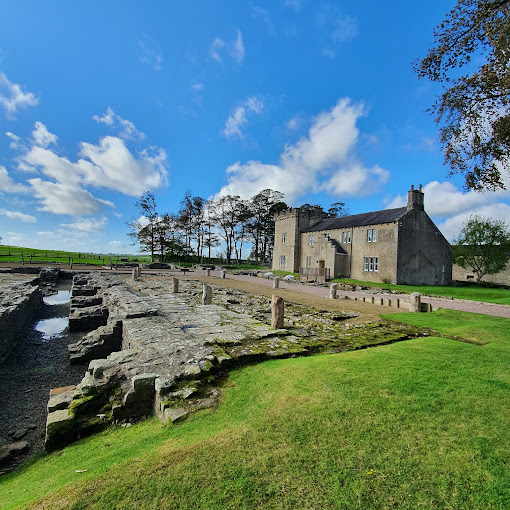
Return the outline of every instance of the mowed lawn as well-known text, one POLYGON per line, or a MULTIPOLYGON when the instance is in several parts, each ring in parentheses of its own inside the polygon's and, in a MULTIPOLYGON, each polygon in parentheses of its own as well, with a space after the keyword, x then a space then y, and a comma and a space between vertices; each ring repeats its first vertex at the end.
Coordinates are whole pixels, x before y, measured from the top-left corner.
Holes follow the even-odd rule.
POLYGON ((374 288, 390 290, 400 293, 409 293, 417 292, 426 295, 478 301, 506 305, 510 305, 510 289, 502 287, 498 288, 493 288, 475 284, 451 286, 402 285, 366 282, 357 280, 345 279, 335 279, 331 282, 338 282, 347 284, 364 286, 374 288))
POLYGON ((234 371, 223 389, 222 402, 216 410, 202 411, 179 425, 164 429, 154 418, 127 429, 114 429, 37 460, 20 472, 0 477, 0 507, 126 509, 335 509, 510 509, 510 320, 458 312, 440 310, 434 313, 391 315, 395 318, 434 328, 439 332, 485 344, 481 346, 440 337, 422 338, 359 351, 267 362, 234 371))

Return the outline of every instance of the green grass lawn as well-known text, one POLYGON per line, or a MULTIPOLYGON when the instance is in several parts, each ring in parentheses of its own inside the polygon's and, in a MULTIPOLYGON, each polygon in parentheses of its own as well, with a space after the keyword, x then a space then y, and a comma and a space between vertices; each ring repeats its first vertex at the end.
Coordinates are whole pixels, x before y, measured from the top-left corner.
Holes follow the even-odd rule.
POLYGON ((510 289, 498 288, 489 288, 474 284, 467 286, 417 286, 375 283, 349 279, 334 279, 329 282, 336 282, 390 290, 398 292, 407 293, 419 292, 419 293, 432 296, 451 297, 458 299, 472 300, 499 304, 510 305, 510 289))
POLYGON ((67 264, 71 258, 74 264, 99 265, 112 263, 119 262, 124 259, 130 262, 135 261, 142 263, 150 263, 150 256, 140 255, 122 255, 100 254, 93 254, 78 252, 73 252, 50 250, 45 250, 12 246, 0 245, 0 262, 21 262, 22 258, 26 264, 30 263, 34 264, 53 263, 67 264))
POLYGON ((197 509, 322 509, 329 508, 390 509, 395 508, 510 509, 510 320, 452 311, 440 310, 429 314, 394 314, 390 318, 434 328, 442 335, 453 335, 485 344, 480 346, 439 337, 417 339, 354 352, 266 362, 234 371, 223 390, 222 401, 217 410, 201 411, 180 425, 165 428, 153 418, 128 429, 114 429, 77 443, 63 450, 40 458, 20 471, 0 478, 0 508, 15 508, 45 498, 29 508, 157 509, 162 508, 197 509))

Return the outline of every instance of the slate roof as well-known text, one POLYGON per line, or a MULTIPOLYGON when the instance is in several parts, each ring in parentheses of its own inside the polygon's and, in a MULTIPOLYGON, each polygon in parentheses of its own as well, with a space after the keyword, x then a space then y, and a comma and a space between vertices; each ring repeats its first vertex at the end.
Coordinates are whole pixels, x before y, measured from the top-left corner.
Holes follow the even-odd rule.
POLYGON ((374 225, 394 222, 404 215, 407 211, 407 207, 400 207, 402 208, 389 209, 347 216, 336 218, 324 219, 309 227, 301 231, 302 233, 329 230, 336 230, 369 225, 374 225))

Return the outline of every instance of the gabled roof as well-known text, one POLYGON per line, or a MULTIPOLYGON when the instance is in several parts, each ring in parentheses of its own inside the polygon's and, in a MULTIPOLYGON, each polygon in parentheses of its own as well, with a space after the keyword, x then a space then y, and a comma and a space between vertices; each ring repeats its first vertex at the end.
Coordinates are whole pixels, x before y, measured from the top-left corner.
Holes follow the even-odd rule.
POLYGON ((400 207, 402 208, 389 209, 347 216, 336 218, 324 219, 305 229, 301 232, 312 232, 328 230, 336 230, 360 226, 391 223, 402 217, 407 211, 407 207, 400 207))

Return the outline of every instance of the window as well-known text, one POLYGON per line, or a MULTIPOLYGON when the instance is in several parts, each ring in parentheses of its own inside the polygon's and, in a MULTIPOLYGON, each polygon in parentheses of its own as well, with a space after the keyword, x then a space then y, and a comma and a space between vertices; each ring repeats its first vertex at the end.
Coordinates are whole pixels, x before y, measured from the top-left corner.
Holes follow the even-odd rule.
POLYGON ((368 229, 367 232, 367 242, 376 242, 377 240, 377 230, 375 229, 368 229))
POLYGON ((286 233, 282 233, 282 244, 285 244, 286 243, 287 235, 286 233))
POLYGON ((351 242, 351 232, 349 231, 347 231, 342 233, 342 242, 343 244, 347 244, 351 242))
POLYGON ((309 235, 309 240, 308 244, 311 246, 314 246, 315 242, 314 239, 314 235, 309 235))
POLYGON ((378 270, 378 257, 364 257, 363 262, 363 271, 377 272, 378 270))
POLYGON ((286 257, 285 255, 281 255, 279 258, 279 266, 282 267, 286 266, 286 257))
POLYGON ((307 256, 306 259, 306 267, 311 267, 311 256, 307 256))

